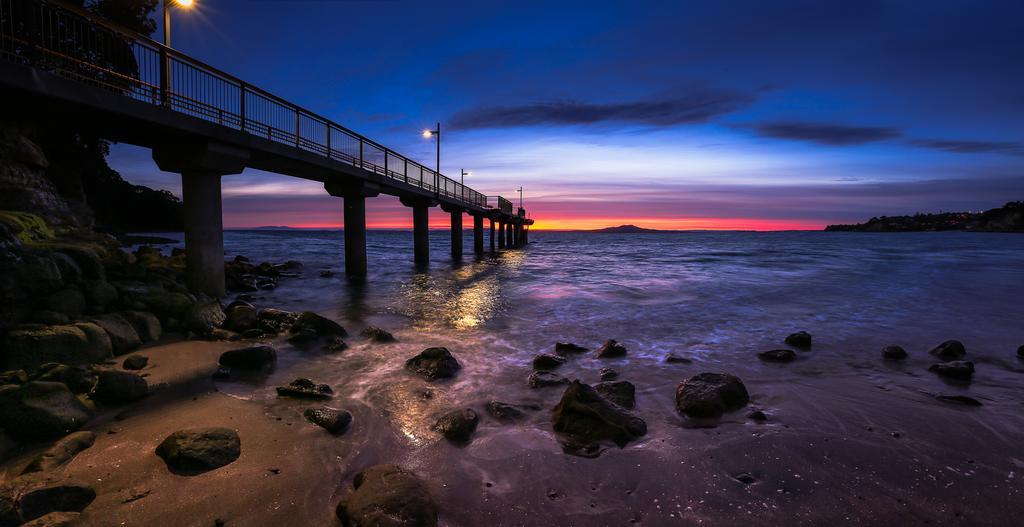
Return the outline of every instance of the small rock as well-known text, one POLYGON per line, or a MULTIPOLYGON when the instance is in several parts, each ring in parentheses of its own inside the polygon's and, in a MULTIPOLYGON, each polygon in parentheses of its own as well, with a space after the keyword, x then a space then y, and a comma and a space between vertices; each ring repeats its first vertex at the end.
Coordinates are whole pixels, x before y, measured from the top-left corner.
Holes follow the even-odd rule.
POLYGON ((665 362, 670 363, 687 364, 691 364, 693 361, 689 358, 670 353, 665 357, 665 362))
POLYGON ((120 355, 132 351, 141 345, 142 341, 132 325, 120 315, 111 313, 93 318, 91 321, 102 328, 108 335, 115 355, 120 355))
POLYGON ((280 333, 291 327, 299 316, 291 312, 270 308, 265 308, 258 311, 258 321, 257 326, 263 332, 269 334, 275 334, 280 333))
POLYGON ((78 429, 91 418, 91 412, 63 383, 53 382, 31 381, 19 386, 15 385, 0 386, 0 427, 16 439, 32 441, 58 438, 78 429))
POLYGON ((700 418, 712 418, 721 416, 725 411, 736 410, 746 405, 749 401, 749 395, 745 386, 739 378, 733 375, 716 373, 701 373, 682 382, 678 387, 676 393, 676 405, 678 411, 691 417, 700 418))
POLYGON ((226 316, 217 300, 211 300, 204 303, 200 303, 191 307, 183 322, 185 328, 199 335, 207 335, 215 329, 221 327, 226 320, 226 316))
POLYGON ((752 475, 748 473, 741 473, 734 476, 734 479, 746 485, 749 485, 756 482, 756 478, 752 475))
POLYGON ((595 390, 608 400, 622 407, 632 409, 635 405, 635 387, 631 382, 625 381, 612 381, 610 382, 602 382, 593 386, 595 390))
POLYGON ((936 395, 937 400, 949 403, 958 404, 969 406, 974 406, 979 407, 983 405, 981 402, 974 398, 962 395, 936 395))
POLYGON ((230 368, 256 370, 270 366, 276 363, 277 354, 275 348, 268 346, 263 345, 239 349, 230 350, 222 354, 219 359, 219 364, 230 368))
POLYGON ((599 370, 599 377, 601 381, 608 381, 616 379, 618 376, 618 371, 608 367, 604 367, 599 370))
POLYGON ((140 370, 146 367, 148 363, 148 357, 143 355, 132 355, 123 360, 122 367, 127 370, 140 370))
POLYGON ((320 271, 319 276, 323 278, 330 278, 334 276, 335 274, 333 271, 329 270, 324 270, 320 271))
POLYGON ((762 360, 768 362, 773 362, 786 363, 791 362, 796 359, 796 355, 794 351, 786 349, 778 349, 758 353, 758 357, 762 360))
POLYGON ((279 396, 319 400, 325 400, 333 397, 333 390, 326 384, 317 384, 310 380, 305 378, 298 378, 288 385, 275 387, 279 396))
POLYGON ((409 359, 406 363, 406 368, 411 371, 431 380, 442 378, 452 378, 461 368, 461 366, 454 356, 450 353, 448 349, 443 347, 432 347, 426 349, 416 356, 409 359))
POLYGON ((810 348, 812 344, 812 336, 805 331, 799 331, 799 332, 791 334, 785 338, 785 344, 800 348, 810 348))
POLYGON ((566 437, 568 447, 574 450, 591 451, 587 446, 602 441, 611 441, 621 447, 647 433, 646 422, 618 406, 609 402, 590 386, 574 380, 566 389, 560 401, 553 410, 552 419, 554 430, 566 437))
POLYGON ((553 354, 538 354, 533 360, 532 365, 535 370, 550 370, 555 369, 567 362, 565 358, 561 356, 553 354))
POLYGON ((240 455, 240 440, 236 431, 226 428, 194 428, 175 432, 166 438, 156 449, 156 454, 161 457, 172 471, 183 474, 196 474, 221 467, 235 461, 240 455))
POLYGON ((236 301, 229 306, 225 312, 225 320, 223 326, 226 329, 237 332, 244 332, 249 330, 255 328, 258 322, 258 312, 256 308, 250 304, 236 301))
POLYGON ((94 433, 89 431, 80 431, 68 435, 60 440, 51 447, 33 459, 21 474, 51 470, 65 464, 82 451, 86 450, 94 444, 96 437, 94 433))
POLYGON ((22 517, 26 520, 34 520, 54 512, 82 512, 96 497, 95 489, 87 485, 71 483, 52 483, 30 488, 21 493, 18 500, 18 504, 22 517))
POLYGON ((49 363, 41 366, 37 374, 36 380, 48 382, 59 382, 65 384, 74 394, 81 394, 90 392, 93 388, 97 379, 96 373, 90 369, 78 366, 74 366, 54 363, 49 363))
POLYGON ((929 351, 929 354, 940 358, 947 361, 959 359, 966 355, 966 351, 964 346, 960 341, 954 340, 949 340, 942 343, 929 351))
POLYGON ((627 352, 625 347, 613 339, 609 339, 597 350, 596 354, 598 358, 617 358, 626 356, 627 352))
POLYGON ((345 350, 348 347, 345 341, 339 337, 330 338, 323 348, 325 351, 336 352, 345 350))
POLYGON ((140 399, 148 394, 148 383, 144 378, 134 373, 112 370, 105 370, 98 373, 96 385, 92 394, 93 399, 108 403, 123 403, 130 402, 140 399))
POLYGON ((347 332, 341 325, 334 321, 315 313, 307 311, 302 313, 291 327, 289 333, 294 334, 304 330, 311 330, 318 336, 326 337, 331 336, 344 337, 349 336, 347 332))
POLYGON ((768 420, 768 416, 761 410, 754 410, 747 415, 748 418, 756 422, 764 422, 768 420))
POLYGON ((535 410, 540 408, 536 406, 522 406, 509 404, 493 400, 486 403, 486 410, 489 415, 500 422, 507 423, 518 421, 526 417, 524 409, 535 410))
POLYGON ((374 527, 397 526, 437 527, 438 510, 425 484, 412 473, 395 465, 378 465, 358 473, 354 479, 354 491, 347 495, 337 505, 336 514, 344 525, 374 527))
POLYGON ((906 359, 908 355, 904 348, 900 346, 896 345, 890 345, 883 348, 882 353, 883 358, 889 360, 902 360, 906 359))
POLYGON ((554 346, 554 352, 560 355, 573 354, 583 353, 587 351, 587 348, 577 345, 573 343, 565 342, 556 342, 554 346))
POLYGON ((377 343, 386 343, 393 342, 396 340, 391 333, 381 328, 375 327, 368 327, 361 332, 361 336, 377 343))
POLYGON ((968 361, 949 361, 949 362, 934 364, 928 370, 934 372, 941 376, 959 380, 969 380, 972 376, 975 370, 973 362, 968 361))
POLYGON ((566 378, 549 371, 534 371, 528 378, 528 385, 532 388, 540 388, 564 385, 569 383, 569 379, 566 378))
POLYGON ((332 434, 339 435, 347 431, 353 419, 351 413, 342 410, 338 410, 326 407, 315 408, 310 408, 306 409, 303 414, 308 421, 325 429, 332 434))
POLYGON ((439 432, 451 441, 458 442, 467 442, 476 429, 479 422, 479 417, 475 411, 467 407, 466 409, 458 410, 446 414, 437 420, 432 429, 439 432))
POLYGON ((1024 345, 1021 345, 1021 346, 1017 348, 1017 356, 1020 358, 1024 358, 1024 345))

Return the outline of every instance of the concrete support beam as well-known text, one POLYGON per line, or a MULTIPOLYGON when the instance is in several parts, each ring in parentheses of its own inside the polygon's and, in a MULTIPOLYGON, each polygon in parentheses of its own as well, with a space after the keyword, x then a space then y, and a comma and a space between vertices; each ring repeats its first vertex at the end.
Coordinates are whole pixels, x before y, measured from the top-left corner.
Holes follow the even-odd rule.
POLYGON ((491 253, 495 252, 496 246, 495 232, 496 228, 496 219, 490 219, 489 234, 489 246, 491 253))
POLYGON ((506 223, 506 228, 507 232, 506 233, 507 247, 512 248, 514 247, 513 230, 513 226, 511 222, 506 223))
POLYGON ((414 261, 417 266, 425 266, 429 265, 429 235, 428 208, 438 204, 432 200, 416 197, 418 198, 400 198, 403 205, 413 208, 414 261))
POLYGON ((484 236, 483 231, 483 216, 479 214, 475 214, 473 217, 473 229, 474 251, 476 254, 480 254, 484 252, 484 245, 483 240, 484 236))
POLYGON ((506 223, 499 221, 498 226, 498 248, 506 248, 506 223))
POLYGON ((453 259, 460 259, 463 254, 463 232, 462 215, 464 210, 459 207, 442 204, 441 209, 450 214, 451 220, 450 224, 451 246, 451 252, 453 259))
POLYGON ((346 274, 352 277, 365 277, 367 273, 365 198, 379 195, 379 187, 373 184, 363 183, 327 182, 324 187, 330 195, 343 198, 343 221, 346 274))

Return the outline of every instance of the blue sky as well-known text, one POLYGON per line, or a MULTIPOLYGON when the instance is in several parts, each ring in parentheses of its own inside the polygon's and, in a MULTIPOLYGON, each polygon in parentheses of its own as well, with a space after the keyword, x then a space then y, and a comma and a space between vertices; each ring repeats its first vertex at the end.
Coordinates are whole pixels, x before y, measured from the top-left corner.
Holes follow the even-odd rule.
MULTIPOLYGON (((585 227, 632 222, 657 227, 745 228, 817 228, 831 222, 863 220, 874 215, 991 208, 1024 196, 1024 2, 541 2, 198 0, 195 11, 173 13, 173 46, 431 165, 434 145, 418 133, 440 120, 445 133, 441 169, 451 176, 463 168, 474 171, 467 183, 489 194, 513 195, 522 184, 529 209, 543 227, 585 227)), ((314 183, 254 171, 224 179, 226 226, 340 224, 340 205, 314 183)), ((110 163, 131 181, 179 191, 178 176, 157 171, 145 150, 115 146, 110 163)), ((407 223, 408 212, 390 198, 378 198, 370 205, 370 225, 393 226, 407 223)))

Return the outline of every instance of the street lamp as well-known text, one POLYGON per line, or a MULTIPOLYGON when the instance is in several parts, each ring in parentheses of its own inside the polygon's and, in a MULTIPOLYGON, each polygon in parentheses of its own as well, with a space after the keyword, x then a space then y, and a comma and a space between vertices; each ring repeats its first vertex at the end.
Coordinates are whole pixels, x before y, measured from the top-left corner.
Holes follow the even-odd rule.
POLYGON ((519 187, 517 190, 518 194, 519 192, 520 204, 519 209, 523 209, 523 187, 519 187))
POLYGON ((170 3, 176 4, 179 8, 186 9, 190 8, 194 6, 194 0, 163 0, 163 16, 164 44, 166 47, 170 47, 170 3))
POLYGON ((467 172, 463 169, 461 169, 461 182, 464 186, 464 179, 466 176, 470 176, 472 174, 471 172, 467 172))
POLYGON ((440 123, 437 121, 435 130, 424 130, 422 134, 424 138, 436 137, 436 159, 435 188, 435 192, 438 191, 440 172, 440 154, 441 134, 440 123))

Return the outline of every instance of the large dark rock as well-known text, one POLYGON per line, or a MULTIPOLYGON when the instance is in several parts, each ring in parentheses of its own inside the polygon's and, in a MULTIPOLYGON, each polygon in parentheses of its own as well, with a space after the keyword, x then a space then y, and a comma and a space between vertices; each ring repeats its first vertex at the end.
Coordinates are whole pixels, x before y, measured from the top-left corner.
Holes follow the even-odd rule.
POLYGON ((812 345, 812 336, 805 331, 801 331, 788 335, 785 340, 785 344, 799 348, 810 348, 812 345))
POLYGON ((958 380, 969 380, 973 375, 975 370, 973 362, 967 361, 949 361, 949 362, 934 364, 928 368, 929 370, 941 376, 958 380))
POLYGON ((57 442, 50 448, 36 456, 23 471, 22 474, 51 470, 65 464, 72 459, 79 453, 89 448, 94 444, 96 437, 94 433, 89 431, 80 431, 68 435, 57 442))
POLYGON ((479 417, 475 411, 468 408, 448 413, 438 419, 432 427, 432 429, 439 432, 449 440, 457 442, 464 442, 468 441, 476 429, 479 422, 479 417))
POLYGON ((141 341, 145 343, 157 340, 162 336, 162 326, 159 320, 154 314, 143 311, 125 311, 120 314, 135 330, 141 341))
POLYGON ((1020 358, 1024 358, 1024 345, 1021 345, 1021 346, 1017 348, 1017 356, 1020 358))
POLYGON ((568 342, 556 342, 554 346, 554 352, 560 355, 573 354, 583 353, 587 351, 587 348, 568 342))
POLYGON ((749 402, 749 395, 743 382, 737 377, 729 374, 711 373, 701 373, 684 381, 677 387, 676 396, 676 405, 679 412, 694 418, 711 418, 720 416, 726 411, 733 411, 741 408, 749 402))
POLYGON ((92 416, 90 411, 63 383, 32 381, 20 386, 12 385, 0 386, 0 427, 6 430, 11 436, 21 440, 44 440, 58 438, 78 429, 92 416))
POLYGON ((276 364, 277 352, 273 347, 262 345, 226 351, 219 357, 219 364, 231 368, 243 370, 258 370, 276 364))
POLYGON ((298 378, 287 385, 275 387, 279 396, 318 400, 325 400, 333 397, 333 391, 328 384, 318 384, 306 378, 298 378))
POLYGON ((946 361, 960 359, 966 355, 966 351, 964 346, 960 341, 954 340, 948 340, 931 349, 928 353, 946 361))
POLYGON ((416 356, 409 359, 406 363, 406 368, 428 379, 449 378, 453 377, 461 368, 460 364, 447 348, 441 347, 432 347, 426 349, 416 356))
POLYGON ((68 288, 56 292, 48 296, 43 303, 46 309, 60 313, 68 316, 74 318, 82 315, 86 308, 87 304, 85 296, 80 290, 73 288, 68 288))
POLYGON ((341 325, 334 321, 313 312, 306 311, 302 313, 290 328, 289 333, 294 335, 303 332, 310 332, 319 337, 345 337, 349 334, 341 325))
POLYGON ((608 400, 622 407, 632 409, 635 405, 635 387, 630 381, 609 381, 599 383, 594 386, 595 390, 608 400))
POLYGON ((391 333, 381 328, 375 327, 369 327, 364 329, 361 333, 362 336, 374 342, 381 343, 385 343, 394 342, 396 339, 391 333))
POLYGON ((97 379, 96 373, 92 370, 84 367, 54 363, 49 363, 41 366, 40 367, 35 380, 49 382, 59 382, 65 384, 74 394, 82 394, 90 392, 96 383, 97 379))
POLYGON ((184 327, 193 332, 200 335, 208 335, 218 328, 225 322, 226 317, 218 300, 211 300, 209 301, 192 306, 183 321, 184 327))
POLYGON ((70 324, 82 331, 85 335, 88 343, 89 358, 95 358, 92 362, 100 362, 113 356, 113 344, 107 332, 102 327, 92 322, 80 321, 70 324))
POLYGON ((534 371, 528 378, 528 385, 532 388, 538 388, 558 386, 564 385, 569 383, 569 379, 549 371, 539 370, 541 371, 534 371))
POLYGON ((762 360, 768 362, 788 363, 796 359, 796 354, 794 351, 786 349, 777 349, 775 350, 771 350, 758 353, 758 357, 762 360))
POLYGON ((166 438, 156 449, 156 454, 162 458, 172 472, 188 475, 201 473, 224 466, 233 462, 240 456, 240 440, 238 435, 233 429, 213 427, 215 428, 196 428, 177 431, 166 438))
POLYGON ((294 313, 282 310, 270 308, 265 308, 258 311, 257 320, 257 326, 263 333, 272 334, 280 333, 288 329, 294 324, 298 317, 298 315, 294 313))
POLYGON ((532 363, 534 370, 553 370, 566 363, 566 359, 561 356, 553 354, 539 354, 534 357, 532 363))
POLYGON ((358 473, 354 479, 354 490, 340 501, 336 509, 337 516, 346 527, 395 527, 400 526, 433 527, 437 525, 438 510, 424 482, 409 471, 393 465, 378 465, 358 473))
POLYGON ((883 358, 889 360, 905 360, 908 355, 904 348, 900 346, 896 345, 890 345, 883 348, 882 353, 883 358))
POLYGON ((47 483, 39 485, 32 486, 22 491, 18 499, 18 507, 24 520, 33 520, 54 512, 79 512, 85 509, 96 497, 94 489, 88 485, 71 483, 47 483))
POLYGON ((86 297, 87 301, 92 305, 105 308, 116 303, 119 297, 119 293, 115 287, 104 280, 90 280, 82 283, 81 288, 86 297))
POLYGON ((258 321, 258 312, 256 308, 250 304, 243 302, 236 302, 229 306, 225 313, 226 317, 223 326, 226 329, 237 332, 243 332, 257 327, 258 321))
MULTIPOLYGON (((38 326, 19 328, 9 331, 4 340, 4 353, 0 356, 7 368, 34 371, 43 364, 52 363, 87 365, 108 358, 111 350, 109 341, 104 333, 103 338, 92 341, 84 329, 76 325, 61 325, 57 326, 38 326)), ((102 333, 96 326, 89 324, 94 328, 102 333)))
POLYGON ((618 376, 618 372, 610 367, 604 367, 599 370, 599 377, 601 381, 610 381, 616 379, 618 376))
POLYGON ((598 358, 617 358, 626 356, 627 352, 626 348, 623 345, 612 339, 608 339, 597 351, 596 354, 598 358))
POLYGON ((27 372, 24 370, 18 369, 20 370, 12 370, 0 372, 0 385, 16 384, 19 385, 26 383, 29 379, 27 372))
POLYGON ((560 401, 553 410, 552 420, 555 431, 563 435, 570 450, 586 451, 600 441, 611 441, 621 447, 647 433, 646 423, 638 417, 605 399, 593 387, 574 380, 566 389, 560 401))
POLYGON ((142 341, 132 325, 124 318, 120 315, 111 313, 93 318, 92 321, 103 329, 108 335, 112 344, 114 354, 119 355, 127 353, 135 349, 141 345, 142 341))
POLYGON ((493 400, 486 403, 486 410, 489 415, 500 422, 509 423, 521 420, 526 417, 525 410, 539 410, 540 406, 530 405, 515 405, 493 400))
POLYGON ((97 382, 92 397, 97 400, 107 403, 115 404, 135 401, 144 397, 148 394, 148 384, 145 378, 127 371, 105 370, 98 373, 97 382))
POLYGON ((338 410, 327 407, 321 407, 319 408, 307 408, 303 414, 308 421, 323 428, 333 435, 339 435, 348 430, 353 418, 351 413, 343 410, 338 410))

